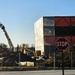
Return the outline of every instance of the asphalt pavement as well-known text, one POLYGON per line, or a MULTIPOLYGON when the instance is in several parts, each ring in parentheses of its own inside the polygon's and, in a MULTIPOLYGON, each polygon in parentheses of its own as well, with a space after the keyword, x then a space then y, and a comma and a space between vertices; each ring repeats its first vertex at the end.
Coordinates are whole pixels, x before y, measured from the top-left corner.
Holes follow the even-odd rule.
MULTIPOLYGON (((38 71, 0 71, 0 75, 62 75, 62 70, 38 70, 40 71, 36 70, 38 71)), ((64 73, 64 75, 75 75, 75 70, 65 70, 64 73)))

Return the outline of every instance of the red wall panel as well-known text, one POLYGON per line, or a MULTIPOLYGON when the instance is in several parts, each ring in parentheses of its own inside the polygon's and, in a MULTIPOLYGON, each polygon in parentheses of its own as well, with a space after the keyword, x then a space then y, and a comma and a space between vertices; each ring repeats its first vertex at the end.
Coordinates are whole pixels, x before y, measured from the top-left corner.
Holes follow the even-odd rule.
MULTIPOLYGON (((52 36, 45 36, 44 38, 45 44, 50 45, 48 44, 55 45, 56 40, 60 38, 60 36, 50 37, 52 36)), ((67 36, 63 37, 66 39, 67 39, 67 40, 70 44, 72 40, 75 44, 75 37, 67 36)))
POLYGON ((63 16, 65 17, 55 17, 54 19, 56 27, 57 26, 71 26, 69 25, 75 26, 75 17, 67 17, 63 16))
POLYGON ((75 44, 75 36, 72 36, 72 43, 75 44))
POLYGON ((70 18, 66 17, 55 17, 54 19, 56 27, 57 26, 69 26, 70 24, 70 18))
POLYGON ((75 26, 75 17, 71 18, 71 25, 74 26, 75 26))
POLYGON ((49 36, 45 36, 44 39, 45 43, 48 44, 54 45, 55 43, 55 37, 49 36))

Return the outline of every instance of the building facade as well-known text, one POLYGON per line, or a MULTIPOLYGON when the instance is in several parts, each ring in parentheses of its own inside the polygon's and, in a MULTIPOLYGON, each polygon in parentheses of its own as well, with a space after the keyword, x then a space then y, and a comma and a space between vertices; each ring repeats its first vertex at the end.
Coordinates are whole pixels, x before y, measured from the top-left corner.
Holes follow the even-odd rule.
POLYGON ((63 37, 67 39, 69 43, 69 46, 71 44, 75 44, 75 16, 49 16, 51 17, 47 16, 49 17, 43 17, 39 19, 39 20, 35 22, 34 26, 35 36, 35 50, 41 50, 41 54, 44 54, 48 56, 51 55, 56 51, 58 51, 56 48, 55 43, 58 38, 63 37))

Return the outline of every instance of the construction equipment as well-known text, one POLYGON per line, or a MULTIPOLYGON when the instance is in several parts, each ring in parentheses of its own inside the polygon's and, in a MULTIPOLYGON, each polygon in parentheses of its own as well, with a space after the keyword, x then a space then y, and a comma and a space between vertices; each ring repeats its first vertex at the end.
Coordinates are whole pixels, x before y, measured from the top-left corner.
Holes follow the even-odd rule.
POLYGON ((41 50, 36 50, 35 55, 37 56, 41 56, 41 50))
POLYGON ((41 50, 39 50, 33 51, 27 48, 25 48, 25 50, 30 52, 33 53, 34 56, 41 56, 41 50))
POLYGON ((9 46, 12 51, 13 51, 14 47, 10 38, 3 24, 1 23, 0 22, 0 27, 3 31, 8 41, 9 46))
POLYGON ((26 48, 25 50, 30 52, 33 53, 34 57, 35 55, 35 51, 29 50, 31 49, 26 48))

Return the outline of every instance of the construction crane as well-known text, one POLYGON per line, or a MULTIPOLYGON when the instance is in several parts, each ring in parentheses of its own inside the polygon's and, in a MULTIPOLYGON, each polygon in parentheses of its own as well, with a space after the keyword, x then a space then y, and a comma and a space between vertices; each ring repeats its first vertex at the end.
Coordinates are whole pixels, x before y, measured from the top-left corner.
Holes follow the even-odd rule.
POLYGON ((9 46, 12 51, 13 51, 14 47, 10 38, 3 24, 1 23, 0 22, 0 27, 3 31, 8 41, 9 46))

